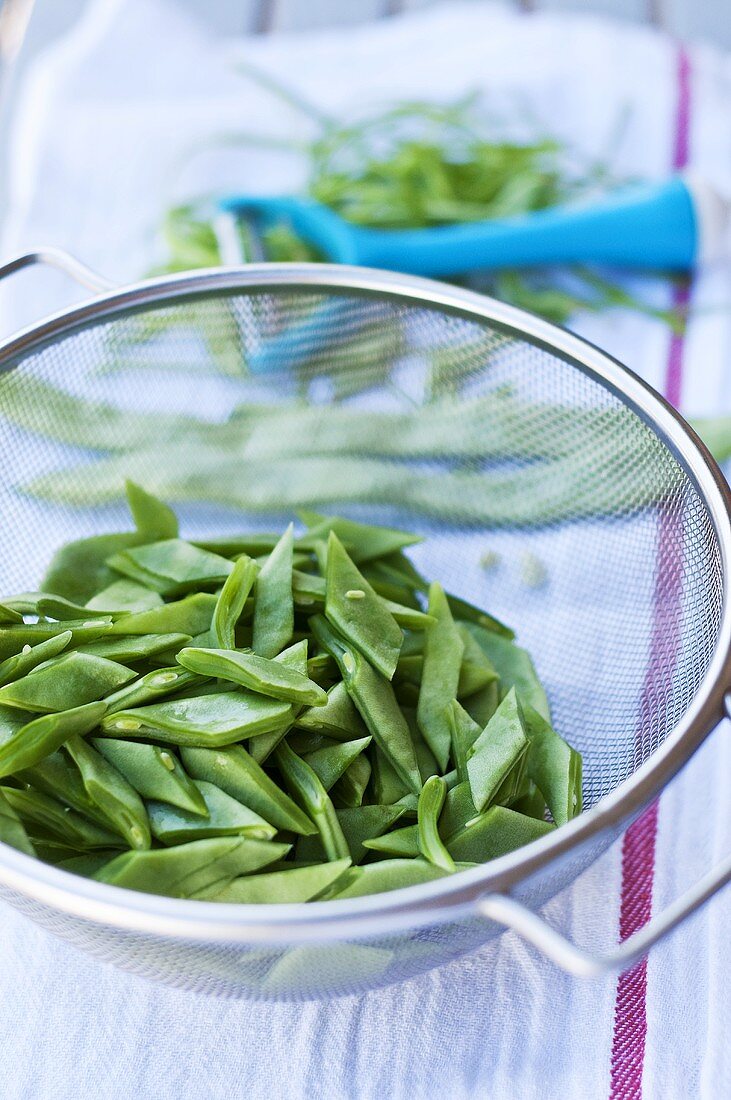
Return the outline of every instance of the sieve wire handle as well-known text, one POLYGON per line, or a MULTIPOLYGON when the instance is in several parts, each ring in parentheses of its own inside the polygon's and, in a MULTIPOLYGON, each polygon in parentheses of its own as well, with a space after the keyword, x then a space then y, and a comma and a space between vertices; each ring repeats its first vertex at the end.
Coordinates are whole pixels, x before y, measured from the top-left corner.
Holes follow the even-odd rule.
POLYGON ((61 249, 49 247, 30 251, 15 257, 0 266, 0 281, 27 267, 38 265, 50 266, 65 273, 86 289, 99 293, 114 289, 115 285, 61 249))
POLYGON ((729 856, 685 893, 613 951, 602 955, 586 951, 558 932, 541 917, 513 898, 498 894, 484 896, 477 904, 478 912, 483 916, 515 931, 565 971, 579 977, 594 977, 625 970, 640 959, 657 943, 702 906, 731 881, 731 856, 729 856))

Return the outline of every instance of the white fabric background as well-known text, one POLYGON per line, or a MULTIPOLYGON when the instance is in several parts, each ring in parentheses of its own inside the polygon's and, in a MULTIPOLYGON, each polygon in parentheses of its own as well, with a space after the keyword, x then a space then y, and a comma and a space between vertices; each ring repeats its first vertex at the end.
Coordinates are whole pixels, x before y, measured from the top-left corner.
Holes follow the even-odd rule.
MULTIPOLYGON (((550 127, 591 152, 601 153, 624 105, 632 111, 617 167, 660 177, 671 163, 675 104, 675 46, 652 32, 593 20, 546 16, 525 21, 494 6, 456 3, 380 25, 226 44, 210 40, 163 0, 96 0, 76 33, 39 61, 27 79, 17 114, 10 169, 10 202, 1 226, 3 256, 40 243, 61 245, 115 280, 138 277, 156 257, 155 226, 170 199, 228 186, 265 192, 295 188, 302 170, 292 159, 244 151, 202 155, 190 163, 183 155, 204 136, 238 128, 292 136, 303 126, 298 115, 231 71, 230 61, 239 56, 287 79, 321 107, 343 113, 411 95, 444 99, 481 85, 508 108, 519 93, 550 127)), ((6 1100, 140 1100, 347 1098, 517 1097, 608 1096, 616 980, 583 984, 563 976, 512 935, 449 967, 398 987, 324 1004, 280 1005, 221 1002, 153 986, 86 958, 3 906, 0 946, 0 1094, 6 1100)), ((728 891, 649 959, 647 996, 648 1032, 642 1094, 654 1100, 731 1095, 729 1051, 731 900, 728 891)), ((661 802, 654 894, 655 908, 667 903, 728 851, 731 835, 728 789, 731 747, 726 727, 719 730, 661 802)), ((693 295, 697 310, 686 341, 683 404, 687 412, 708 412, 731 405, 731 273, 723 265, 700 279, 693 295)), ((710 49, 693 49, 692 163, 731 192, 731 64, 710 49)), ((617 938, 622 853, 618 845, 545 909, 547 918, 588 946, 608 948, 617 938)), ((664 381, 668 330, 635 314, 583 318, 581 330, 659 386, 664 381)), ((2 294, 1 328, 7 331, 73 299, 75 293, 58 275, 31 272, 2 294)))

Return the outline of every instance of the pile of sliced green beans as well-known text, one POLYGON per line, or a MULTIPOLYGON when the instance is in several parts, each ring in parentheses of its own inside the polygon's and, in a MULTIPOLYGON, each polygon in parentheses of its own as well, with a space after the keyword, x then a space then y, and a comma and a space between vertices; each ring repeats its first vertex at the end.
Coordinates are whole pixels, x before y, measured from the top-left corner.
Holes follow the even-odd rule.
POLYGON ((185 541, 170 507, 130 482, 126 491, 135 526, 132 532, 92 536, 59 549, 39 591, 6 597, 0 604, 0 841, 67 870, 118 886, 176 897, 247 903, 291 902, 354 897, 429 881, 508 853, 561 825, 581 810, 581 758, 551 727, 547 701, 529 657, 503 623, 422 578, 404 551, 419 539, 402 531, 302 512, 303 533, 255 534, 185 541))

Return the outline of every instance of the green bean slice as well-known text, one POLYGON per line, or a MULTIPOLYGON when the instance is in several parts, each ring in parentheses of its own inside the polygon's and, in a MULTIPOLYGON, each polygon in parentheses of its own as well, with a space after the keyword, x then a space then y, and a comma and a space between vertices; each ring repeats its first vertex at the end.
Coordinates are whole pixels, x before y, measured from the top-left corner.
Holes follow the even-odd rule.
POLYGON ((23 623, 23 615, 18 611, 10 607, 3 603, 0 603, 0 624, 14 624, 23 623))
POLYGON ((95 749, 119 771, 139 795, 146 799, 167 803, 194 814, 206 815, 208 811, 202 795, 171 751, 155 745, 105 738, 93 738, 92 743, 95 749))
MULTIPOLYGON (((337 819, 348 846, 354 864, 359 864, 365 857, 367 853, 364 842, 387 831, 406 811, 406 807, 371 804, 337 811, 337 819)), ((298 860, 316 860, 322 858, 320 838, 308 837, 299 839, 297 843, 296 854, 298 860)))
POLYGON ((344 858, 349 858, 351 853, 339 822, 335 809, 320 780, 311 767, 291 750, 284 740, 274 750, 276 762, 290 791, 316 826, 327 860, 332 862, 344 858))
POLYGON ((343 877, 344 885, 333 893, 329 895, 330 899, 341 899, 358 897, 395 890, 436 880, 444 876, 447 872, 423 859, 400 859, 396 858, 376 862, 353 868, 343 877))
POLYGON ((108 715, 157 700, 189 688, 200 688, 206 683, 202 678, 179 667, 179 666, 155 669, 104 698, 108 715))
POLYGON ((224 582, 233 569, 232 563, 220 556, 200 549, 182 539, 172 538, 130 548, 110 556, 107 561, 110 568, 156 591, 163 596, 182 594, 192 589, 220 584, 224 582))
POLYGON ((452 700, 447 709, 447 714, 451 736, 452 753, 460 783, 468 781, 467 760, 474 744, 482 732, 480 727, 456 700, 452 700))
POLYGON ((74 734, 84 735, 96 727, 105 711, 105 705, 101 702, 93 702, 67 711, 37 717, 23 725, 0 746, 0 777, 8 776, 37 764, 45 757, 54 752, 74 734))
POLYGON ((293 547, 293 527, 291 523, 262 566, 256 581, 252 649, 259 655, 266 658, 273 658, 289 644, 294 630, 294 605, 292 591, 293 547))
POLYGON ((550 833, 556 827, 547 822, 534 819, 501 806, 493 806, 468 823, 447 842, 448 851, 455 860, 481 863, 500 857, 550 833))
POLYGON ((247 737, 254 737, 278 730, 292 721, 292 709, 290 704, 244 691, 233 691, 174 700, 123 710, 107 716, 101 723, 103 733, 114 737, 146 740, 151 737, 156 740, 185 746, 214 748, 230 744, 247 737))
POLYGON ((140 535, 148 542, 177 538, 179 533, 178 519, 174 511, 162 501, 149 493, 133 481, 127 480, 125 486, 127 501, 136 527, 140 535))
POLYGON ((436 758, 440 773, 447 771, 451 742, 450 730, 446 710, 448 705, 457 694, 464 645, 455 625, 444 591, 439 583, 435 582, 429 588, 429 612, 438 620, 427 630, 425 638, 424 663, 419 694, 417 713, 418 726, 436 758))
POLYGON ((40 664, 60 654, 68 645, 72 638, 72 631, 65 631, 34 646, 28 646, 18 654, 8 658, 0 664, 0 686, 4 686, 25 676, 40 664))
POLYGON ((107 559, 114 554, 140 544, 144 539, 136 532, 98 535, 68 543, 56 552, 41 585, 43 591, 57 595, 79 604, 84 604, 119 578, 107 565, 107 559))
POLYGON ((195 841, 169 848, 125 852, 108 863, 93 875, 96 880, 118 886, 145 892, 180 898, 190 897, 217 884, 222 887, 239 876, 250 874, 284 856, 289 850, 290 845, 240 837, 218 837, 195 841))
POLYGON ((314 616, 310 621, 311 627, 320 644, 330 652, 338 664, 348 691, 376 744, 388 758, 407 788, 417 795, 421 788, 421 778, 410 731, 396 699, 392 685, 375 670, 358 651, 350 649, 322 616, 314 616))
POLYGON ((121 664, 96 656, 73 651, 55 658, 21 678, 0 688, 0 704, 38 713, 50 713, 73 709, 97 700, 135 677, 135 673, 121 664))
POLYGON ((308 535, 310 539, 326 538, 332 531, 342 543, 348 546, 350 555, 357 562, 369 562, 420 542, 421 538, 411 533, 390 528, 364 524, 337 516, 327 516, 307 510, 299 510, 297 514, 301 521, 309 528, 308 535))
POLYGON ((506 691, 514 686, 521 700, 531 706, 550 723, 550 710, 545 691, 539 680, 532 660, 527 651, 512 642, 473 623, 467 623, 466 628, 473 636, 498 673, 502 687, 506 691))
POLYGON ((232 650, 206 649, 185 647, 177 655, 178 662, 190 671, 206 676, 227 680, 260 694, 302 705, 326 705, 327 695, 319 685, 305 676, 281 663, 261 657, 256 654, 232 650))
POLYGON ((32 825, 48 831, 53 836, 77 850, 114 847, 119 845, 119 837, 114 833, 91 822, 52 797, 30 789, 22 790, 6 787, 2 789, 7 800, 26 826, 32 825))
POLYGON ((258 567, 252 559, 245 555, 237 560, 231 573, 226 580, 216 602, 211 623, 212 634, 218 648, 225 650, 233 650, 236 645, 235 629, 258 574, 258 567))
POLYGON ((361 754, 351 764, 332 788, 330 794, 336 808, 356 808, 361 806, 372 774, 372 767, 367 755, 361 754))
POLYGON ((133 849, 148 849, 151 843, 150 824, 144 805, 137 792, 113 765, 82 738, 76 735, 67 740, 66 749, 79 769, 84 786, 90 798, 105 814, 114 827, 133 849))
POLYGON ((465 710, 480 729, 484 728, 497 710, 500 702, 500 685, 498 681, 493 681, 477 692, 461 701, 465 710))
POLYGON ((227 794, 243 803, 277 828, 305 835, 313 835, 317 833, 316 827, 294 801, 279 787, 242 746, 235 745, 227 748, 218 749, 182 748, 181 755, 187 771, 193 778, 214 784, 227 794))
MULTIPOLYGON (((308 671, 308 643, 306 639, 290 646, 272 659, 306 676, 308 671)), ((250 746, 250 752, 255 761, 260 764, 268 757, 290 728, 289 724, 282 724, 273 732, 254 739, 250 746)), ((292 718, 296 717, 296 708, 292 713, 292 718)))
POLYGON ((0 660, 20 654, 26 646, 35 646, 40 643, 63 634, 70 630, 72 635, 70 644, 74 647, 95 641, 108 633, 112 626, 111 621, 102 620, 96 621, 73 621, 62 622, 41 622, 0 628, 0 660))
POLYGON ((425 782, 418 799, 418 815, 417 828, 419 851, 430 863, 446 872, 454 871, 454 862, 439 836, 438 827, 438 820, 445 800, 447 788, 443 778, 433 775, 425 782))
POLYGON ((476 740, 467 755, 467 772, 475 806, 479 813, 489 804, 508 775, 516 770, 522 772, 525 767, 529 744, 515 689, 511 689, 488 724, 476 740))
POLYGON ((340 741, 363 737, 367 732, 365 725, 351 699, 344 682, 339 681, 327 691, 327 702, 325 706, 311 707, 302 711, 296 718, 296 726, 301 729, 315 733, 321 733, 340 741))
POLYGON ((419 844, 419 828, 417 824, 413 824, 396 829, 374 838, 364 841, 364 847, 371 851, 375 851, 402 858, 420 858, 422 854, 419 844))
POLYGON ((20 818, 6 798, 2 788, 0 788, 0 841, 28 855, 36 855, 35 849, 20 818))
POLYGON ((218 599, 212 594, 200 592, 155 608, 128 614, 117 619, 110 632, 112 636, 123 635, 185 634, 192 637, 209 629, 218 599))
POLYGON ((491 662, 464 624, 457 622, 457 630, 463 642, 464 650, 460 669, 457 693, 459 698, 470 696, 481 690, 489 684, 498 681, 498 674, 491 662))
POLYGON ((317 749, 303 755, 303 758, 315 772, 322 783, 326 791, 330 790, 356 759, 371 743, 371 736, 317 749))
POLYGON ((56 750, 33 766, 16 773, 15 778, 41 792, 57 799, 104 828, 114 828, 102 809, 93 802, 87 793, 78 768, 63 750, 56 750))
POLYGON ((121 578, 112 582, 86 602, 86 609, 103 611, 106 607, 113 609, 115 617, 119 612, 129 613, 146 611, 156 607, 163 607, 162 597, 145 586, 125 578, 121 578))
POLYGON ((276 835, 276 829, 258 814, 211 783, 197 780, 196 785, 205 802, 207 812, 205 816, 184 810, 165 802, 149 801, 147 805, 152 833, 157 840, 167 846, 224 835, 236 835, 262 840, 270 840, 276 835))
POLYGON ((556 824, 561 825, 582 812, 582 758, 568 743, 556 733, 546 719, 527 703, 522 709, 526 732, 530 742, 527 759, 527 774, 539 790, 550 810, 556 824))
POLYGON ((469 782, 460 782, 447 791, 444 805, 439 820, 439 827, 440 835, 445 841, 449 841, 454 835, 464 828, 467 823, 478 816, 473 800, 469 782))
POLYGON ((214 894, 208 895, 209 900, 230 903, 250 904, 295 903, 314 900, 330 887, 337 884, 351 864, 349 857, 328 863, 236 878, 214 894))
POLYGON ((325 616, 347 641, 357 650, 388 680, 392 678, 397 664, 403 637, 401 629, 387 607, 355 565, 335 533, 331 531, 327 546, 326 591, 325 616))

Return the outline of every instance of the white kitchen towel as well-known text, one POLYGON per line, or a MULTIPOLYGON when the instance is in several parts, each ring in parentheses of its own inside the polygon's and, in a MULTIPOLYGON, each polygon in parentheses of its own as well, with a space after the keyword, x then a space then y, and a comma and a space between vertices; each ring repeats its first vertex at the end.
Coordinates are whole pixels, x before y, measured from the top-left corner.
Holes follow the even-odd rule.
MULTIPOLYGON (((403 98, 449 99, 479 87, 507 113, 520 101, 550 129, 591 154, 602 155, 622 111, 628 125, 615 159, 618 170, 658 178, 689 163, 731 194, 731 62, 710 47, 683 48, 650 30, 597 19, 553 15, 522 17, 489 3, 455 3, 374 25, 232 42, 218 41, 173 5, 159 0, 95 0, 74 32, 34 64, 17 103, 1 242, 3 257, 38 244, 60 245, 119 282, 137 277, 160 255, 155 233, 163 208, 175 199, 231 186, 263 192, 290 191, 302 180, 303 165, 291 156, 242 148, 216 152, 201 147, 211 135, 242 130, 291 138, 304 130, 301 116, 235 69, 240 61, 285 80, 321 109, 345 116, 403 98)), ((402 985, 326 1003, 281 1005, 213 1000, 149 984, 83 956, 4 906, 0 950, 0 1095, 5 1100, 237 1100, 483 1098, 603 1097, 664 1099, 731 1096, 730 1056, 731 898, 729 891, 623 978, 584 983, 564 976, 511 933, 461 961, 402 985)), ((675 783, 619 843, 544 910, 548 920, 588 947, 606 950, 674 898, 728 852, 731 841, 729 729, 722 726, 675 783)), ((695 280, 692 320, 685 338, 671 338, 665 326, 631 312, 579 318, 577 328, 635 369, 690 413, 731 407, 731 269, 723 264, 695 280)), ((8 331, 72 300, 75 292, 60 277, 32 271, 2 292, 2 330, 8 331)))

